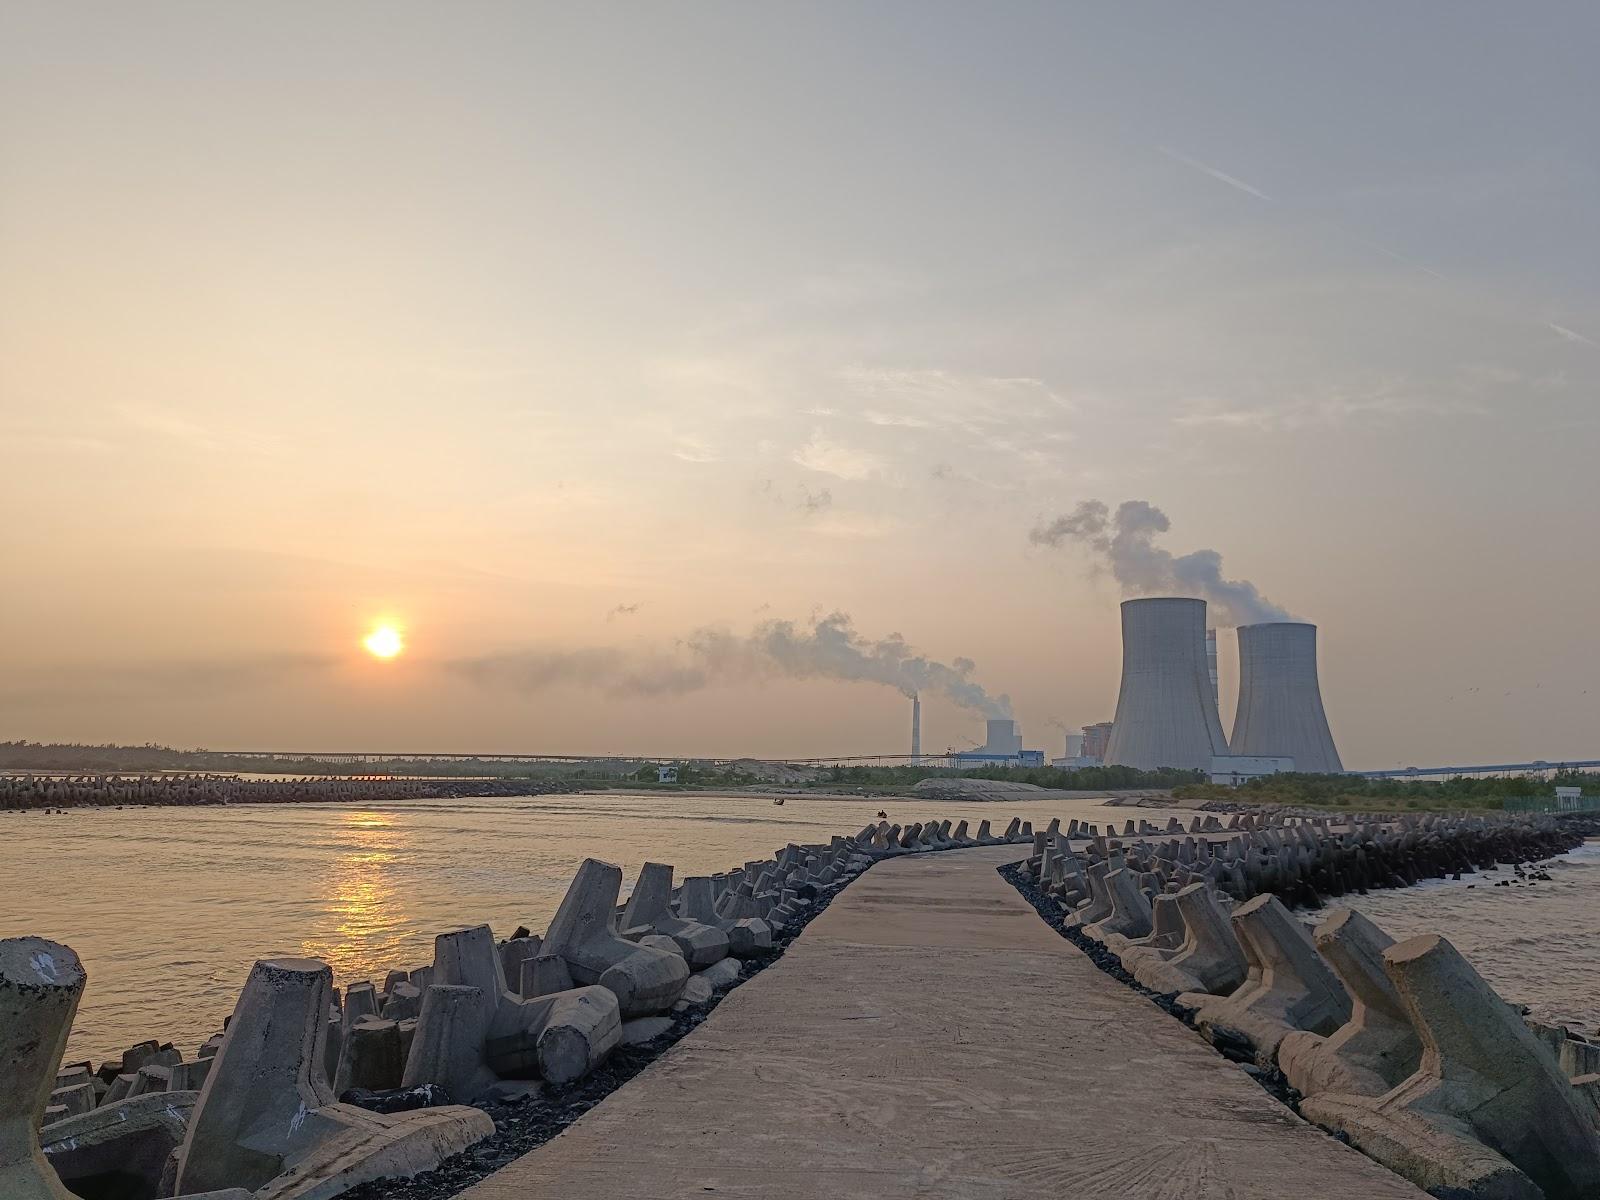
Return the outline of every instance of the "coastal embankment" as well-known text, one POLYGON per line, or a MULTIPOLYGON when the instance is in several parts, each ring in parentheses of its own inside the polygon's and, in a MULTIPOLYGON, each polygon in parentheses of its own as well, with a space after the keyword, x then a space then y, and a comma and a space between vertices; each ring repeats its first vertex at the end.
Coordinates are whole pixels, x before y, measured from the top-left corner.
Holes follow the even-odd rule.
POLYGON ((499 796, 509 797, 575 791, 578 786, 561 782, 493 779, 447 779, 377 776, 305 777, 266 779, 210 774, 97 775, 0 774, 0 811, 33 811, 88 807, 150 806, 154 807, 337 802, 347 801, 380 802, 406 799, 499 796))

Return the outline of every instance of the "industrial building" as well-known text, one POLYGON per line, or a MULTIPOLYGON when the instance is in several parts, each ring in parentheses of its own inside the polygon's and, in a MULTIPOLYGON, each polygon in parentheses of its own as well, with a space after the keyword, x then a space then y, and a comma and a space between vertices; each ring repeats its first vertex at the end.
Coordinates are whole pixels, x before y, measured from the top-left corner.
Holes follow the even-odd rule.
POLYGON ((1101 722, 1083 727, 1080 753, 1083 758, 1093 760, 1096 764, 1104 762, 1113 727, 1113 722, 1101 722))
POLYGON ((1242 783, 1254 779, 1295 770, 1295 762, 1292 757, 1274 756, 1250 756, 1229 754, 1213 757, 1208 770, 1208 782, 1236 787, 1242 783))
POLYGON ((1042 767, 1046 763, 1043 750, 1024 750, 1021 735, 1014 721, 1009 719, 988 719, 985 744, 970 751, 959 752, 952 756, 955 767, 962 769, 996 766, 1042 767))
POLYGON ((1214 757, 1228 754, 1228 743, 1222 730, 1206 652, 1206 603, 1199 599, 1162 597, 1129 600, 1122 603, 1123 665, 1117 707, 1104 761, 1109 765, 1124 765, 1142 769, 1177 768, 1208 770, 1214 757))
POLYGON ((1320 693, 1316 647, 1316 625, 1287 621, 1246 625, 1238 628, 1240 671, 1238 703, 1230 740, 1232 752, 1240 756, 1292 758, 1295 771, 1314 773, 1340 773, 1344 769, 1331 734, 1320 693))

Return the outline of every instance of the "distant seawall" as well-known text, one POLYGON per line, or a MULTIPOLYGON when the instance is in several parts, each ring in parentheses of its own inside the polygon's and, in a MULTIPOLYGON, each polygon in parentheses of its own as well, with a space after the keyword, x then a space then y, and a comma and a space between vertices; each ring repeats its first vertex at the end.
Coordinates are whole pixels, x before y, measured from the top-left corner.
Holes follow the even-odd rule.
POLYGON ((226 775, 0 775, 0 811, 42 811, 79 807, 227 805, 234 804, 389 801, 403 799, 535 795, 577 790, 577 786, 543 781, 492 779, 451 780, 379 777, 302 778, 278 780, 247 779, 226 775))

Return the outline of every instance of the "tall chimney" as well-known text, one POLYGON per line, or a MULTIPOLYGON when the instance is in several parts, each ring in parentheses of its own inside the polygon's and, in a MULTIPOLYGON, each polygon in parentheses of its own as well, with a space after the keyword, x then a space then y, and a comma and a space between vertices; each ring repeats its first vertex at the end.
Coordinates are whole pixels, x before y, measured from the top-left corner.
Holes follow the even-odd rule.
POLYGON ((920 696, 913 693, 911 736, 911 755, 913 765, 919 765, 921 756, 920 745, 920 696))
POLYGON ((1117 708, 1105 757, 1106 765, 1125 765, 1143 769, 1168 767, 1206 770, 1213 756, 1228 754, 1206 660, 1206 606, 1203 600, 1184 598, 1146 598, 1122 603, 1123 667, 1117 708))
POLYGON ((1270 622, 1238 627, 1240 674, 1238 705, 1232 731, 1233 753, 1240 755, 1293 757, 1296 772, 1342 773, 1342 764, 1329 728, 1321 697, 1317 666, 1315 625, 1301 622, 1270 622))

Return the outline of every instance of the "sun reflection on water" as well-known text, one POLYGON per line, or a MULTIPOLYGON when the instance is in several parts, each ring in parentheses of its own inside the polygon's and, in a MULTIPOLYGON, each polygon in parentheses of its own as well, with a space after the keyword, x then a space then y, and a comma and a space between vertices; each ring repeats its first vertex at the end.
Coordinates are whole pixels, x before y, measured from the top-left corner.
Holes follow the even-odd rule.
POLYGON ((341 849, 326 869, 321 903, 311 931, 302 944, 302 954, 329 963, 337 981, 367 978, 401 965, 398 958, 408 920, 404 904, 404 891, 397 884, 396 868, 406 860, 410 840, 408 831, 389 813, 361 810, 341 814, 334 832, 341 849))

